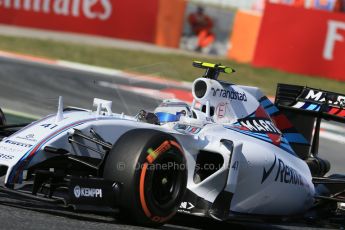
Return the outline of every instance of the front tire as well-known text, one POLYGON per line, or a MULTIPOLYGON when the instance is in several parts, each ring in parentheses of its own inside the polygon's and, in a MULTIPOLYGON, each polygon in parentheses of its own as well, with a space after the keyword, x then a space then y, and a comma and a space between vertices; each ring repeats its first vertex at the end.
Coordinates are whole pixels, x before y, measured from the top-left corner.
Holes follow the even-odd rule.
POLYGON ((6 118, 1 108, 0 109, 0 127, 6 125, 6 118))
POLYGON ((187 174, 186 163, 183 150, 174 137, 170 135, 156 130, 140 129, 135 129, 124 134, 116 143, 109 153, 105 162, 103 175, 105 179, 115 181, 121 183, 121 194, 117 206, 119 206, 121 214, 128 220, 136 224, 148 226, 159 226, 165 223, 174 216, 180 204, 186 188, 187 180, 187 174))

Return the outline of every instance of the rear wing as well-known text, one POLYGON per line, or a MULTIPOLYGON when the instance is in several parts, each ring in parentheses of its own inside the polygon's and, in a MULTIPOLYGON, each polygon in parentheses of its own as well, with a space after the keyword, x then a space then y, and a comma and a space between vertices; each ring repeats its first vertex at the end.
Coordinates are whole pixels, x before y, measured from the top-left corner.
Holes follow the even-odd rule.
POLYGON ((275 103, 279 108, 287 110, 291 110, 296 112, 301 113, 315 117, 320 117, 324 119, 337 121, 345 123, 345 94, 341 94, 318 89, 311 88, 302 86, 283 84, 278 84, 276 94, 276 98, 275 103))
POLYGON ((283 112, 293 124, 296 129, 306 138, 311 145, 311 149, 307 148, 300 149, 300 154, 302 158, 306 159, 311 155, 318 156, 319 136, 321 123, 322 119, 330 120, 345 123, 345 95, 328 91, 302 86, 283 84, 278 84, 276 93, 275 104, 281 112, 283 112))

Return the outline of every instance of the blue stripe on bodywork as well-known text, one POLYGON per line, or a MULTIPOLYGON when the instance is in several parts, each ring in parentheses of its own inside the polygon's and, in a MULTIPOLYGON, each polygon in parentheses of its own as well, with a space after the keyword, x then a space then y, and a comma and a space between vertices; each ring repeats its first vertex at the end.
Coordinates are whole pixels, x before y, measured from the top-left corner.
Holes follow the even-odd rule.
POLYGON ((267 108, 265 108, 266 112, 270 115, 271 115, 279 111, 277 107, 273 105, 267 108))
POLYGON ((312 104, 310 103, 306 103, 300 108, 302 109, 306 109, 312 104))
POLYGON ((258 136, 257 134, 250 131, 239 130, 239 129, 231 127, 232 126, 225 126, 223 127, 243 134, 266 142, 271 144, 279 148, 280 148, 285 151, 294 156, 298 156, 296 154, 288 143, 280 142, 282 143, 278 146, 273 143, 271 139, 267 137, 268 138, 261 137, 263 136, 258 136))
POLYGON ((289 140, 289 142, 304 144, 306 143, 305 139, 302 134, 296 133, 285 133, 283 134, 285 138, 289 140))
POLYGON ((273 103, 268 99, 266 99, 261 102, 260 103, 264 108, 268 106, 273 105, 273 103))
POLYGON ((305 109, 309 110, 313 110, 318 106, 316 104, 312 104, 310 105, 305 109))

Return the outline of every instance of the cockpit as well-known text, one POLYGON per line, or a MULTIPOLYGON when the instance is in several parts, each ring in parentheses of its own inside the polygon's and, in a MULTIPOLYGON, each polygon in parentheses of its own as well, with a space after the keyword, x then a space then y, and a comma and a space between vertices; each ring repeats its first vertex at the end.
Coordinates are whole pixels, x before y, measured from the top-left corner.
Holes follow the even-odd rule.
POLYGON ((154 111, 155 114, 159 120, 160 124, 163 124, 169 122, 176 122, 180 120, 181 116, 186 116, 191 117, 192 114, 189 106, 187 103, 180 100, 174 99, 167 99, 169 100, 164 100, 154 111))

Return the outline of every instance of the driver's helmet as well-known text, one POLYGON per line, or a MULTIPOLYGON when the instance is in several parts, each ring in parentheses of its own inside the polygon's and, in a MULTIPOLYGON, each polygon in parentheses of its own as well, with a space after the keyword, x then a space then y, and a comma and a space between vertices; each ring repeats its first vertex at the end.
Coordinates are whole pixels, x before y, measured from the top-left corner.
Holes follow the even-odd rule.
POLYGON ((160 123, 163 124, 169 122, 174 122, 179 121, 181 116, 191 116, 191 112, 188 104, 183 101, 175 99, 167 99, 169 100, 164 100, 154 111, 155 114, 158 118, 160 123))

